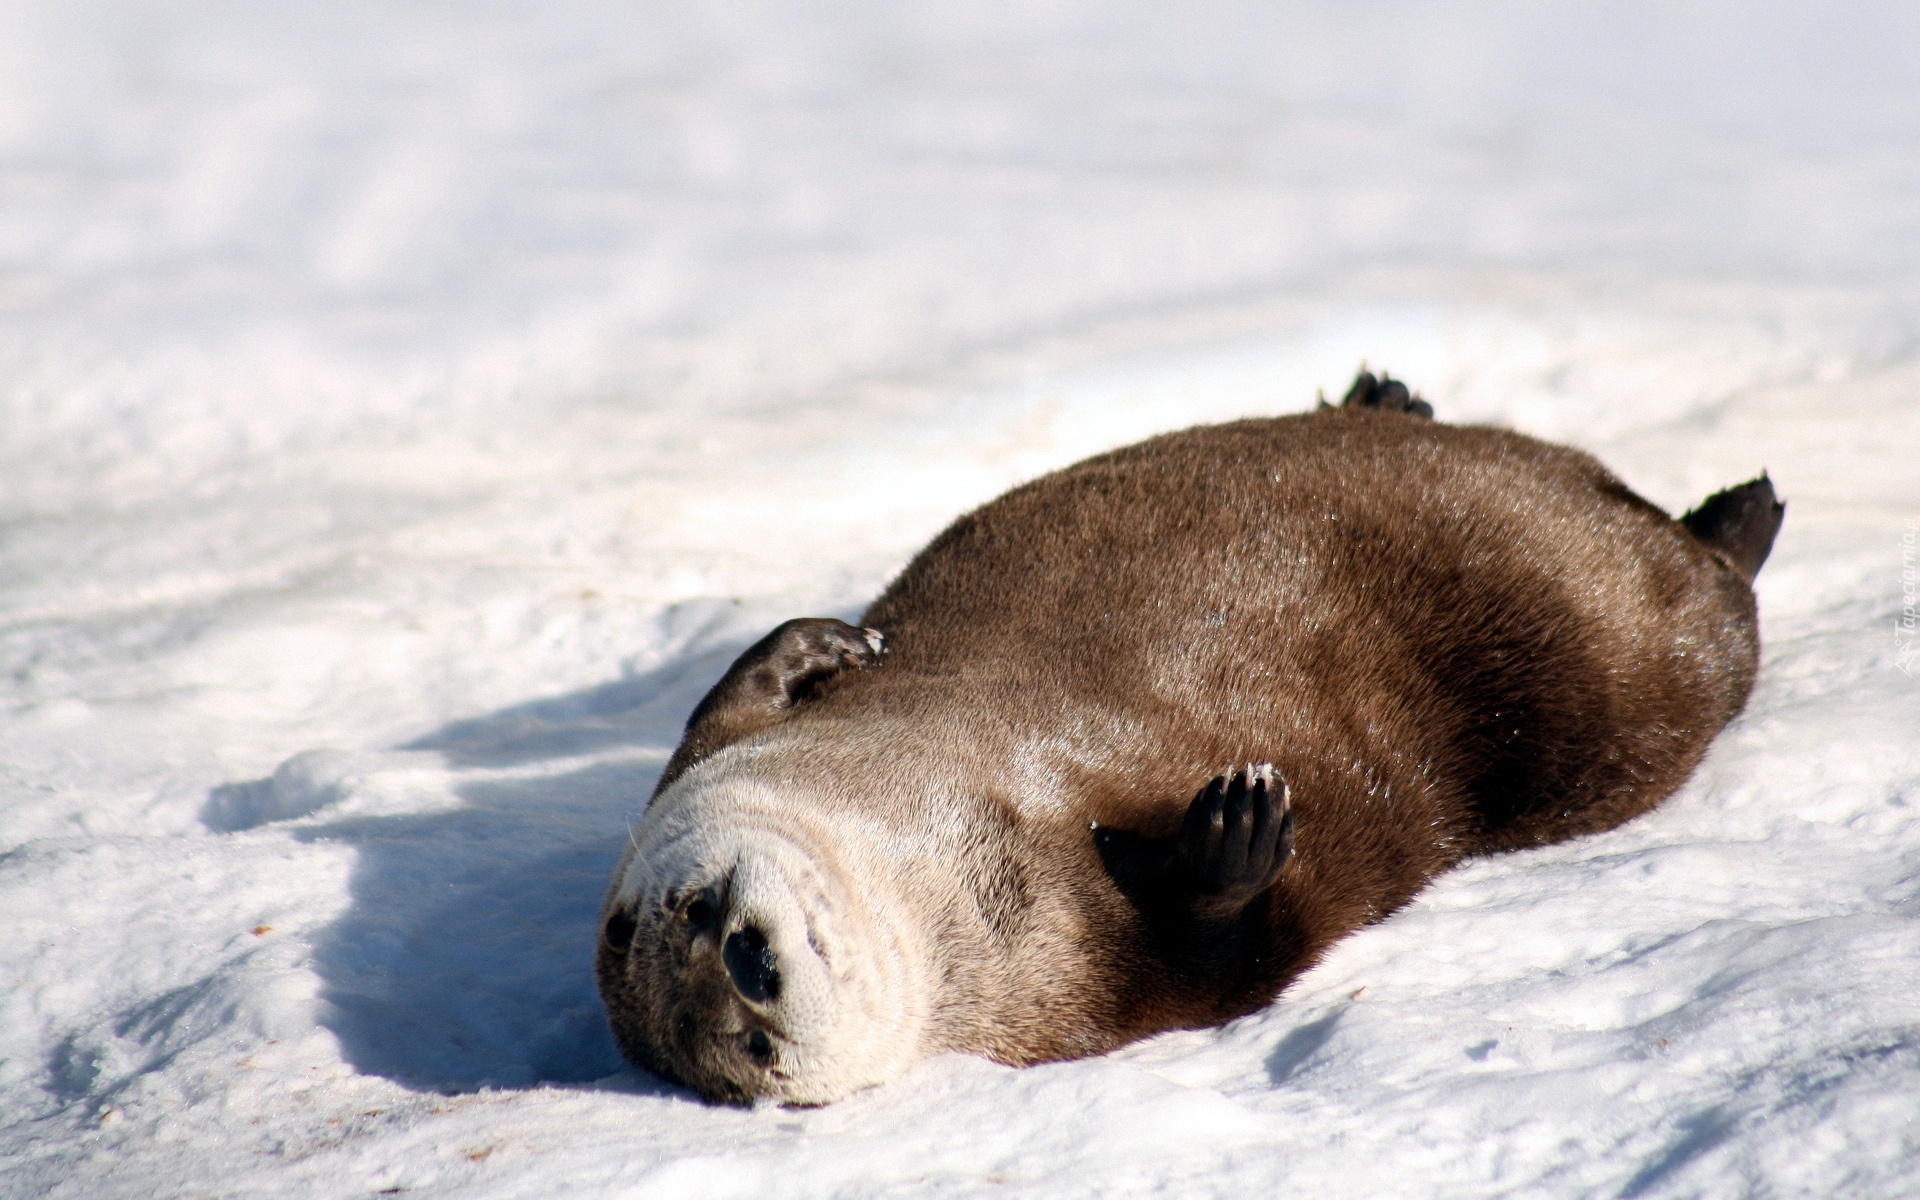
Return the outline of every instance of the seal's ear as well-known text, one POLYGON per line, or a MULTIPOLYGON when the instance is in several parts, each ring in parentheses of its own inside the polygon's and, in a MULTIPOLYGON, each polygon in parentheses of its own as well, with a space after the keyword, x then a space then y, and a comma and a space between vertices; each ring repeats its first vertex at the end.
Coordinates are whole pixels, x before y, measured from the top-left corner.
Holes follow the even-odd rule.
POLYGON ((830 678, 845 670, 874 666, 887 649, 884 635, 877 630, 859 628, 831 618, 803 618, 787 621, 745 651, 693 711, 682 740, 662 774, 655 795, 689 767, 727 745, 771 725, 830 678))

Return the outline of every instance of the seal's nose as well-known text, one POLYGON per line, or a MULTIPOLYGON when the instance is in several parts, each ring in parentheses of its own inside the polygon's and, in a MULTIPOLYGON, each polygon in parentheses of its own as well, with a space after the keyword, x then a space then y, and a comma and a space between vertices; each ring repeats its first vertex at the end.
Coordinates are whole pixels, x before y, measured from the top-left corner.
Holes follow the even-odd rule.
POLYGON ((759 1004, 778 1000, 781 986, 778 958, 763 932, 759 928, 749 925, 734 932, 725 939, 722 954, 727 971, 737 991, 749 1002, 759 1004))

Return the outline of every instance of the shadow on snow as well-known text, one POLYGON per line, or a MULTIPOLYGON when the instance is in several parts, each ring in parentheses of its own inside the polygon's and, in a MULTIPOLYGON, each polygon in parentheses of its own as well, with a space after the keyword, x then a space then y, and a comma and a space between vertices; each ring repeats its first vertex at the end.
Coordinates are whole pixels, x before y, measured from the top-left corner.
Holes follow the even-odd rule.
MULTIPOLYGON (((399 750, 433 752, 451 769, 480 777, 454 779, 462 806, 451 811, 337 818, 298 829, 300 841, 349 843, 359 854, 350 879, 350 907, 315 942, 314 966, 322 980, 323 1019, 354 1069, 418 1088, 445 1091, 591 1082, 624 1071, 607 1030, 591 969, 600 902, 625 838, 694 704, 744 645, 744 641, 683 656, 648 674, 454 723, 399 750), (613 758, 570 769, 557 762, 597 754, 613 758)), ((201 819, 215 830, 241 829, 305 813, 272 811, 271 798, 287 768, 272 779, 226 785, 211 792, 201 819)), ((628 1076, 644 1091, 677 1091, 649 1075, 628 1076)))

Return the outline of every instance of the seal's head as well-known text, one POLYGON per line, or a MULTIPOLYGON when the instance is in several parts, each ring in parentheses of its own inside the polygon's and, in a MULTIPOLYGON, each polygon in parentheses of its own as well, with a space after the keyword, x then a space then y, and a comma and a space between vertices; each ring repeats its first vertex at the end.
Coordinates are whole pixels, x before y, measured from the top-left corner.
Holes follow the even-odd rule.
POLYGON ((922 1055, 928 1015, 913 922, 902 920, 886 857, 847 822, 832 820, 834 805, 801 793, 808 786, 788 779, 766 780, 709 762, 679 778, 651 803, 609 891, 602 918, 596 970, 616 1041, 628 1060, 684 1083, 708 1099, 744 1104, 763 1097, 794 1104, 822 1104, 896 1074, 922 1055))

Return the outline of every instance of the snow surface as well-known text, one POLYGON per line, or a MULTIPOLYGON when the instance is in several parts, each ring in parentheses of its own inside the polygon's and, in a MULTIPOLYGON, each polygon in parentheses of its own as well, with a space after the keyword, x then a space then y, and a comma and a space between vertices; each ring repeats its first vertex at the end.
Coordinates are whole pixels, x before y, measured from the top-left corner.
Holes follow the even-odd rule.
POLYGON ((0 1192, 10 1196, 429 1196, 1216 1195, 1896 1196, 1920 1194, 1920 650, 1911 622, 1920 472, 1920 20, 1911 4, 914 3, 16 1, 0 7, 0 962, 0 1192), (1690 785, 1657 812, 1604 837, 1469 865, 1337 951, 1271 1008, 1222 1030, 1168 1036, 1098 1060, 1018 1071, 953 1056, 824 1110, 719 1110, 619 1065, 588 972, 595 908, 617 849, 692 703, 738 648, 787 615, 854 612, 945 520, 1022 478, 1163 428, 1305 407, 1367 359, 1416 383, 1447 419, 1493 420, 1592 449, 1656 502, 1678 508, 1767 466, 1792 506, 1760 585, 1767 653, 1758 692, 1690 785))

